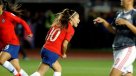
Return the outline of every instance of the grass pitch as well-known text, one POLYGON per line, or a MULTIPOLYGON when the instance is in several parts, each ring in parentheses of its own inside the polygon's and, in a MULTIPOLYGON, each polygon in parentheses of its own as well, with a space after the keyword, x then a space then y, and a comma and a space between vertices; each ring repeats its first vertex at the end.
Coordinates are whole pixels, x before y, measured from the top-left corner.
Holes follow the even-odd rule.
MULTIPOLYGON (((110 69, 112 65, 112 60, 108 59, 107 60, 105 59, 95 59, 97 60, 93 59, 65 59, 61 60, 61 59, 59 60, 62 66, 63 71, 62 72, 62 76, 108 76, 110 71, 110 69)), ((29 59, 31 60, 23 61, 25 60, 20 60, 20 63, 22 67, 29 75, 36 71, 37 68, 40 62, 40 60, 39 60, 29 59)), ((10 73, 4 68, 0 66, 0 76, 14 76, 10 73)), ((46 74, 45 76, 53 76, 53 72, 52 69, 49 69, 49 70, 46 74)), ((135 66, 136 68, 136 61, 134 64, 134 76, 136 76, 136 71, 135 66)))

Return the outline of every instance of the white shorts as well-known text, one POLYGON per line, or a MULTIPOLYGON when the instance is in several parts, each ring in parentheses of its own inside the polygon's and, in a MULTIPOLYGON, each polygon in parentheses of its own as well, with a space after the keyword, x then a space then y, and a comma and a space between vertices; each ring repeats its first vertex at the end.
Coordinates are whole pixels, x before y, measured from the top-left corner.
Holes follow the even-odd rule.
POLYGON ((133 73, 133 65, 132 65, 136 57, 136 47, 134 46, 130 47, 124 49, 113 51, 114 61, 113 68, 115 68, 123 72, 123 74, 125 74, 129 72, 133 73))

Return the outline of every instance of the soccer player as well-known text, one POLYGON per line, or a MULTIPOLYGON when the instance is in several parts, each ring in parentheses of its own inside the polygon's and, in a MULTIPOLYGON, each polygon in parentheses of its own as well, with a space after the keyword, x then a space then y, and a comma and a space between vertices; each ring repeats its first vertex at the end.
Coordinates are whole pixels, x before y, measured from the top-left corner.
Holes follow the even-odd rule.
POLYGON ((48 35, 47 33, 45 44, 44 43, 42 50, 41 48, 41 53, 42 61, 37 71, 32 74, 31 76, 44 76, 44 74, 49 68, 49 67, 53 69, 54 71, 54 75, 52 76, 61 76, 61 73, 62 69, 60 63, 58 61, 59 56, 63 57, 61 58, 65 58, 67 57, 66 52, 68 44, 70 40, 74 34, 74 28, 72 27, 77 27, 79 22, 80 22, 79 18, 79 14, 76 11, 68 9, 64 9, 58 16, 53 23, 52 26, 48 32, 48 35))
POLYGON ((94 20, 95 23, 101 23, 111 32, 116 34, 113 44, 113 49, 114 63, 110 73, 110 76, 133 76, 133 65, 132 65, 136 57, 136 49, 135 45, 136 46, 135 42, 136 36, 136 11, 133 6, 134 0, 121 0, 122 11, 121 9, 116 15, 115 20, 113 20, 112 24, 110 24, 105 20, 104 19, 99 17, 95 19, 94 20))
POLYGON ((10 2, 0 0, 0 51, 3 47, 3 49, 0 56, 0 65, 1 65, 10 71, 13 72, 14 75, 17 76, 28 76, 26 72, 22 69, 21 68, 19 64, 18 55, 19 50, 20 46, 19 40, 18 39, 15 33, 15 29, 14 29, 16 24, 18 23, 22 25, 24 28, 28 37, 32 37, 32 33, 27 23, 19 17, 14 14, 20 14, 20 11, 17 9, 19 8, 18 5, 16 5, 9 3, 10 2), (10 63, 8 62, 9 60, 10 62, 10 63), (10 64, 11 62, 12 64, 12 65, 10 64))

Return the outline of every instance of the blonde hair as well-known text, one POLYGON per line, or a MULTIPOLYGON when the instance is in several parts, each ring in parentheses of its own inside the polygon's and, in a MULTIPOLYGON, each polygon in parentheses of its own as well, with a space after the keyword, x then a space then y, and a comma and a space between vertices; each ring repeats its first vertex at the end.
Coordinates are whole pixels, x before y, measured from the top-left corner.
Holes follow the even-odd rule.
POLYGON ((68 24, 71 19, 77 12, 73 10, 68 9, 64 9, 63 11, 62 9, 62 12, 55 14, 57 15, 52 25, 53 26, 57 24, 58 24, 62 25, 60 26, 63 27, 67 28, 68 26, 68 24))

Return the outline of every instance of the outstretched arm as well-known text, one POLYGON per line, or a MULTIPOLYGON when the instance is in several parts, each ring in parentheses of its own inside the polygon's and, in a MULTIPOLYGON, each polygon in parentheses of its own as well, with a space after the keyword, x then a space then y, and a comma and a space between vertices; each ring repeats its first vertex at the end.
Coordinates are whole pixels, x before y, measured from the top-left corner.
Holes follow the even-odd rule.
POLYGON ((9 13, 8 11, 8 15, 9 17, 10 15, 11 21, 16 22, 20 24, 24 27, 25 31, 28 36, 28 37, 32 37, 32 33, 29 26, 26 21, 25 21, 19 17, 13 14, 14 13, 9 13))
POLYGON ((98 17, 92 21, 94 21, 94 24, 101 23, 102 23, 107 30, 114 34, 115 32, 115 31, 111 25, 109 24, 111 23, 109 23, 104 19, 100 17, 98 17))

